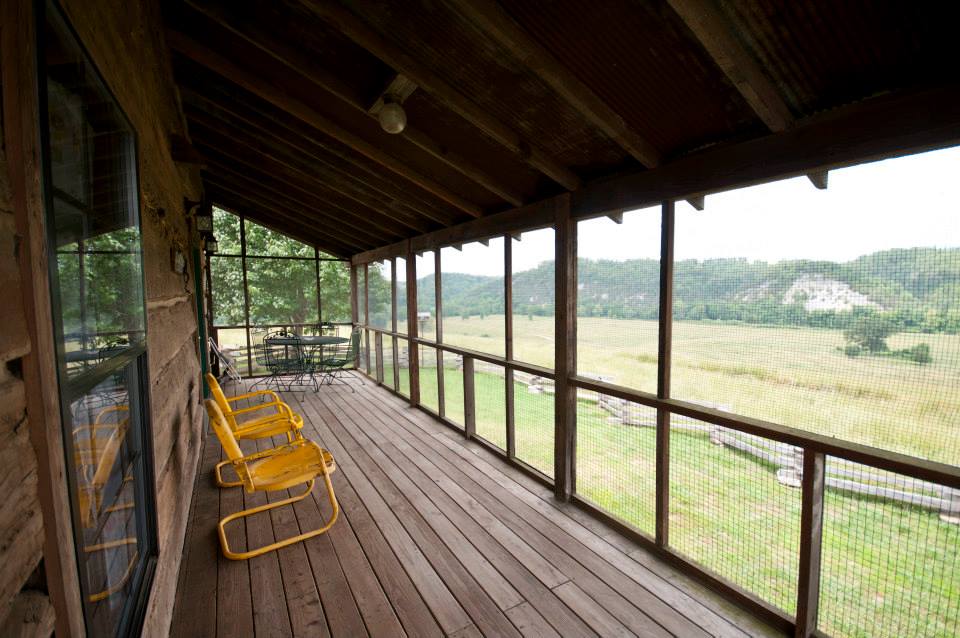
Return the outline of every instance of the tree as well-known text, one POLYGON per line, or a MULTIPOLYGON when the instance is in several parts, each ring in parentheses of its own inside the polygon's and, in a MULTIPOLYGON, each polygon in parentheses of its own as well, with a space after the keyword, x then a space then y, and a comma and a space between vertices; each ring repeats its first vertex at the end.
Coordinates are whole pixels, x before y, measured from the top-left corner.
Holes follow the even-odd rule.
POLYGON ((874 313, 860 315, 843 334, 850 345, 872 354, 887 352, 889 349, 885 340, 896 331, 896 326, 892 319, 886 315, 874 313))

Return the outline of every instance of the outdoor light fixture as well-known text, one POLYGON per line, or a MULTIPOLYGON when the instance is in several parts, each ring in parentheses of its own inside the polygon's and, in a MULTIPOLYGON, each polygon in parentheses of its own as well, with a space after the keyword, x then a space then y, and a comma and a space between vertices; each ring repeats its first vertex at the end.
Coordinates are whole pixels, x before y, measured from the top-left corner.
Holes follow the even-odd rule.
POLYGON ((383 99, 384 103, 378 114, 378 119, 380 124, 384 131, 391 134, 400 134, 404 129, 407 122, 407 116, 401 104, 392 96, 386 95, 383 99))
POLYGON ((213 235, 209 235, 206 240, 205 245, 205 249, 207 254, 215 254, 218 248, 218 244, 216 239, 213 235))

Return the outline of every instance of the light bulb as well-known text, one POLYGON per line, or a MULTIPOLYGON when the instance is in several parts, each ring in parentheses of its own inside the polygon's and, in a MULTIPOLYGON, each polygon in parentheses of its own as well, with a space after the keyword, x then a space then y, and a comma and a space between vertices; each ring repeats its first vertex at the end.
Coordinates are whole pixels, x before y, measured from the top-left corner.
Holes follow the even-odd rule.
POLYGON ((407 122, 407 117, 403 108, 399 103, 393 102, 386 102, 381 109, 378 115, 379 122, 384 131, 391 134, 400 134, 404 129, 407 122))

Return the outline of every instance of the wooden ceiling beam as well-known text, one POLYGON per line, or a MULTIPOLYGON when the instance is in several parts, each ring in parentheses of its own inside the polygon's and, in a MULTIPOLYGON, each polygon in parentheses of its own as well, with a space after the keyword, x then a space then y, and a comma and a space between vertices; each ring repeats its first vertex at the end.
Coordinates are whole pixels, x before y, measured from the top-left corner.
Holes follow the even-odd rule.
POLYGON ((385 102, 385 98, 389 96, 397 103, 402 104, 415 92, 418 86, 403 74, 397 73, 393 77, 389 83, 378 95, 376 99, 366 111, 370 116, 378 116, 385 102))
MULTIPOLYGON (((276 172, 295 175, 309 184, 314 183, 353 201, 369 210, 372 215, 387 219, 391 219, 416 232, 426 232, 434 227, 428 221, 406 211, 400 206, 388 201, 383 201, 368 192, 346 186, 345 182, 335 179, 324 179, 325 173, 291 158, 264 143, 248 130, 241 131, 225 126, 214 118, 188 108, 188 118, 197 136, 203 134, 215 147, 223 149, 237 160, 253 153, 259 161, 266 160, 276 172)), ((439 223, 447 226, 451 220, 444 220, 439 223)))
MULTIPOLYGON (((368 96, 362 95, 355 89, 318 64, 317 60, 285 42, 278 39, 252 20, 247 20, 241 25, 237 24, 236 12, 221 0, 188 1, 189 5, 236 36, 241 38, 356 109, 376 119, 381 104, 383 95, 391 90, 399 93, 403 102, 417 87, 416 83, 401 74, 395 75, 391 82, 371 105, 368 96)), ((499 179, 480 168, 467 158, 444 147, 418 128, 408 123, 401 135, 410 142, 482 187, 516 206, 522 205, 523 195, 499 179)))
POLYGON ((658 149, 635 130, 601 98, 562 64, 544 47, 533 38, 494 0, 448 0, 450 4, 466 19, 508 51, 549 86, 587 120, 601 130, 639 162, 650 169, 661 164, 661 155, 658 149))
POLYGON ((306 210, 321 211, 325 220, 335 223, 347 220, 354 225, 353 228, 363 228, 363 235, 369 235, 370 240, 392 242, 404 237, 407 233, 380 227, 369 222, 364 215, 332 202, 322 195, 309 191, 298 184, 268 172, 266 167, 253 166, 252 163, 226 156, 220 156, 211 151, 208 155, 210 173, 230 177, 238 177, 249 176, 250 180, 262 184, 273 192, 286 197, 306 210))
POLYGON ((225 193, 241 199, 253 209, 257 209, 273 214, 294 224, 298 223, 305 228, 310 228, 313 237, 328 239, 330 244, 340 244, 340 250, 354 251, 363 246, 369 246, 370 244, 348 237, 342 234, 333 234, 317 226, 311 227, 304 224, 302 217, 290 213, 283 205, 278 202, 262 196, 241 185, 216 178, 208 174, 205 184, 210 186, 212 199, 217 193, 225 193))
POLYGON ((772 132, 781 132, 791 127, 795 120, 780 92, 751 54, 741 45, 732 28, 712 0, 668 0, 669 4, 694 35, 714 61, 720 67, 756 114, 772 132))
POLYGON ((495 118, 484 108, 476 104, 465 95, 393 44, 378 34, 350 12, 335 2, 310 0, 300 0, 301 4, 355 43, 362 47, 398 72, 403 74, 489 137, 520 157, 528 164, 571 191, 580 188, 581 180, 575 173, 512 129, 495 118))
POLYGON ((410 168, 405 162, 390 155, 333 122, 310 106, 285 92, 282 88, 239 66, 225 57, 179 32, 167 30, 168 42, 172 49, 250 92, 344 144, 355 151, 446 201, 473 217, 483 216, 482 208, 460 196, 431 179, 410 168))

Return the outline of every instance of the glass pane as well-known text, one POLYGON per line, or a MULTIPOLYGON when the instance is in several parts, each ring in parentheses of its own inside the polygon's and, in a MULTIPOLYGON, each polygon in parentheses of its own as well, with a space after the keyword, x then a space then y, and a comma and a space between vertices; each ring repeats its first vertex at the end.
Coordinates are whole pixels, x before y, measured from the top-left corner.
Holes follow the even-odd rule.
POLYGON ((439 413, 439 403, 437 369, 437 353, 436 349, 426 346, 418 345, 419 363, 420 404, 438 413, 439 413))
POLYGON ((213 320, 215 326, 225 325, 230 326, 243 325, 245 322, 242 262, 241 258, 229 257, 211 256, 209 262, 211 285, 213 320))
POLYGON ((865 635, 865 627, 871 636, 960 636, 960 491, 954 490, 835 458, 826 460, 826 484, 822 546, 819 628, 834 637, 856 637, 865 635))
POLYGON ((247 272, 251 324, 272 325, 298 325, 318 322, 316 266, 314 260, 269 259, 247 258, 247 272))
POLYGON ((554 367, 554 341, 555 273, 554 259, 555 247, 555 232, 552 227, 523 233, 520 241, 511 241, 512 251, 512 269, 513 359, 550 368, 554 367))
POLYGON ((398 339, 397 344, 398 348, 397 352, 398 374, 399 384, 397 389, 400 394, 406 397, 410 397, 410 380, 409 357, 409 341, 405 339, 398 339))
POLYGON ((464 245, 461 251, 451 248, 443 248, 441 252, 442 284, 443 339, 445 343, 501 356, 505 354, 504 299, 504 272, 503 237, 489 239, 489 246, 476 242, 464 245))
POLYGON ((476 434, 504 451, 506 448, 506 410, 504 368, 476 360, 474 377, 475 393, 476 434))
POLYGON ((315 257, 315 251, 313 247, 245 219, 244 225, 247 255, 256 256, 289 257, 306 257, 311 258, 315 257))
POLYGON ((657 380, 661 206, 656 206, 625 213, 621 225, 606 217, 583 221, 578 224, 577 362, 578 374, 649 392, 657 392, 657 380))
POLYGON ((516 457, 551 477, 554 473, 554 451, 555 431, 554 426, 555 414, 552 381, 524 373, 515 371, 513 387, 514 399, 514 415, 515 449, 516 457))
POLYGON ((407 311, 406 288, 406 259, 398 257, 395 261, 396 273, 396 318, 397 332, 403 334, 407 334, 407 311))
POLYGON ((373 262, 368 265, 369 326, 390 330, 391 326, 391 275, 392 261, 386 260, 381 262, 373 262))
POLYGON ((340 323, 351 323, 350 293, 350 266, 348 262, 338 261, 319 261, 320 274, 321 320, 325 322, 340 323))
POLYGON ((79 528, 81 587, 87 606, 88 629, 92 635, 112 635, 120 619, 124 604, 133 594, 133 582, 141 556, 144 533, 143 510, 138 504, 143 487, 140 407, 136 399, 140 390, 137 372, 138 362, 134 360, 73 402, 69 410, 70 443, 74 458, 73 467, 76 490, 76 522, 79 528))
POLYGON ((218 243, 217 254, 222 254, 241 255, 240 221, 239 217, 221 209, 214 207, 213 212, 214 235, 218 243))
POLYGON ((960 220, 956 213, 955 173, 960 161, 960 147, 832 171, 828 190, 813 189, 805 177, 710 196, 704 212, 677 204, 672 396, 822 434, 955 465, 960 457, 960 335, 960 220))
POLYGON ((672 415, 670 429, 670 545, 695 561, 765 601, 793 615, 796 607, 799 554, 801 491, 786 470, 795 464, 795 448, 763 437, 745 434, 679 415, 672 415))
POLYGON ((435 252, 427 251, 416 257, 417 293, 417 308, 418 334, 421 338, 436 340, 436 312, 435 265, 435 252))

